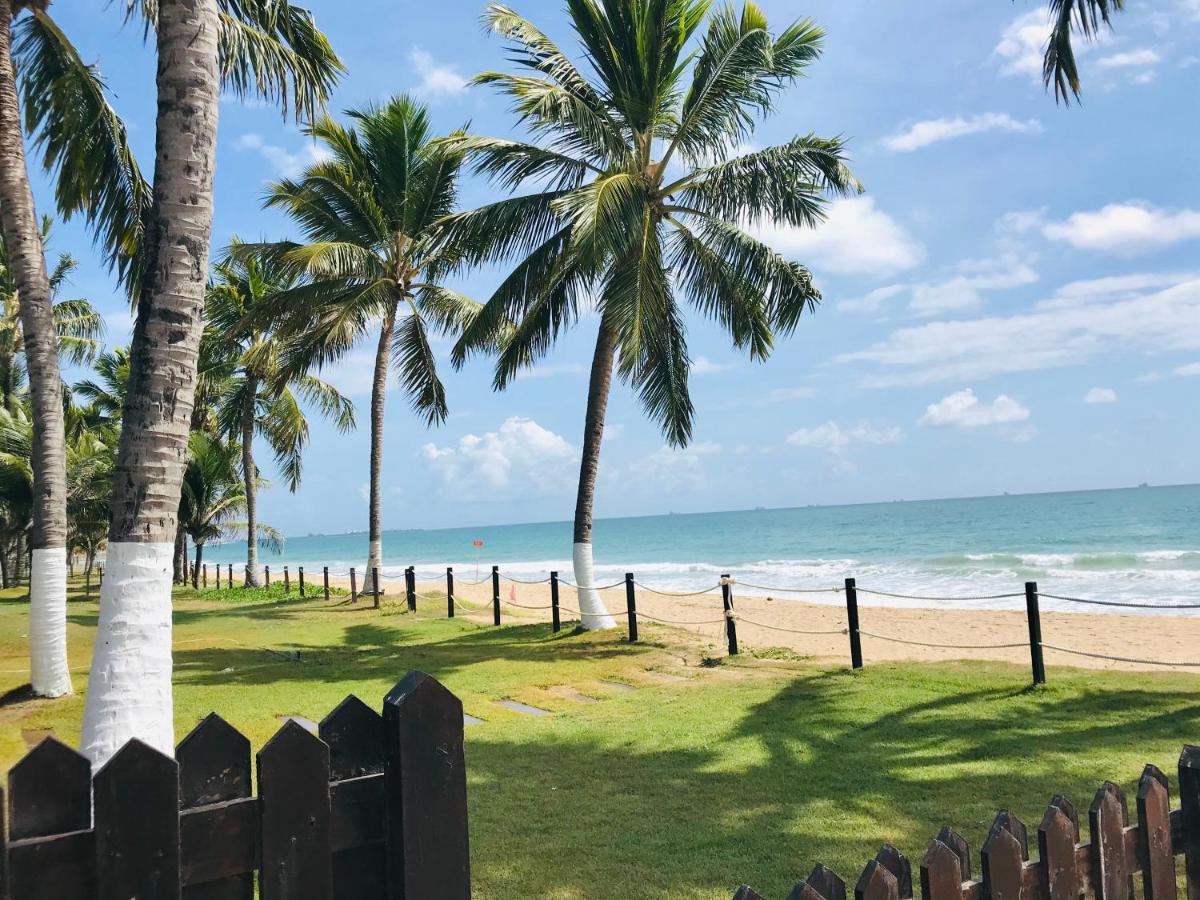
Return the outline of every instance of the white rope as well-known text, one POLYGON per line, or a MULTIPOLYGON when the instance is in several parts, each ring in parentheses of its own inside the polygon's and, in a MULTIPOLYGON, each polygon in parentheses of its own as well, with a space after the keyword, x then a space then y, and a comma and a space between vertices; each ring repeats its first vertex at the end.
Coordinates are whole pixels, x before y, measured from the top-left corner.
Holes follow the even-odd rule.
POLYGON ((875 590, 861 587, 856 587, 857 592, 862 593, 899 599, 946 602, 963 601, 967 602, 974 601, 982 601, 1022 597, 1026 596, 1023 592, 1017 593, 1005 593, 990 595, 964 596, 934 596, 912 595, 875 590))
POLYGON ((844 591, 842 587, 806 588, 793 588, 773 586, 766 586, 742 581, 736 582, 741 586, 757 590, 761 590, 791 593, 836 593, 844 591))
POLYGON ((777 626, 746 619, 735 614, 731 614, 731 618, 735 621, 774 631, 806 635, 822 635, 849 634, 848 628, 833 629, 825 630, 808 630, 794 629, 777 626))
POLYGON ((934 643, 903 639, 871 632, 859 629, 858 634, 902 644, 935 648, 963 650, 1007 649, 1024 648, 1029 646, 1028 642, 984 645, 965 645, 934 643))
POLYGON ((625 582, 624 580, 605 586, 581 586, 565 580, 560 579, 560 584, 576 589, 583 590, 591 590, 598 591, 611 589, 624 586, 625 582))
POLYGON ((1040 597, 1075 603, 1107 606, 1114 607, 1124 607, 1169 610, 1200 609, 1200 603, 1194 604, 1164 604, 1144 603, 1128 601, 1113 601, 1081 598, 1051 594, 1039 592, 1040 597))
POLYGON ((548 577, 534 581, 518 579, 507 575, 501 574, 501 578, 517 584, 530 585, 536 585, 548 583, 552 580, 548 577))
POLYGON ((1178 667, 1200 668, 1200 661, 1165 661, 1131 658, 1089 652, 1043 643, 1039 645, 1045 649, 1086 657, 1126 663, 1178 667))
POLYGON ((661 624, 680 626, 705 626, 719 624, 724 624, 725 619, 698 621, 683 621, 664 619, 640 612, 635 614, 639 620, 644 619, 661 624))
POLYGON ((502 599, 501 602, 512 607, 529 610, 539 610, 552 609, 554 604, 540 605, 525 605, 502 599))
POLYGON ((650 593, 663 596, 676 597, 689 597, 709 594, 720 589, 722 586, 720 583, 702 590, 687 592, 679 592, 665 591, 653 588, 635 580, 635 585, 650 593))

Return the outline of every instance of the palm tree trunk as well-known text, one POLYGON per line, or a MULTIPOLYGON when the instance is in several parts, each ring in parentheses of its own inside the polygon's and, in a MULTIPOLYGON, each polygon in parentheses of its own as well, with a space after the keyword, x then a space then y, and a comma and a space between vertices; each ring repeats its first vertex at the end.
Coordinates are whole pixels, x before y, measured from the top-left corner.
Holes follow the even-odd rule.
POLYGON ((175 541, 173 565, 173 582, 176 584, 182 584, 185 580, 186 554, 186 537, 185 533, 181 527, 177 527, 175 541))
POLYGON ((0 219, 19 298, 34 427, 32 455, 34 482, 29 637, 32 692, 37 696, 56 697, 72 692, 67 656, 66 629, 66 466, 62 395, 49 278, 25 160, 19 105, 11 53, 13 4, 8 0, 0 0, 0 219))
POLYGON ((574 522, 573 549, 573 569, 578 592, 582 628, 593 630, 615 627, 615 623, 596 589, 592 549, 592 525, 595 488, 599 466, 599 458, 616 349, 616 335, 602 318, 591 368, 579 482, 574 522))
POLYGON ((199 576, 202 563, 204 545, 202 541, 195 544, 194 566, 192 572, 192 586, 194 590, 199 590, 199 576))
POLYGON ((383 452, 383 435, 385 416, 385 401, 392 335, 394 331, 398 305, 398 301, 390 306, 382 324, 375 363, 371 402, 371 438, 369 489, 369 551, 362 592, 374 592, 381 588, 373 583, 375 571, 382 568, 381 476, 383 452))
POLYGON ((252 375, 247 375, 242 413, 242 460, 246 502, 247 528, 247 560, 245 570, 244 584, 248 587, 259 587, 256 491, 256 472, 253 457, 253 443, 255 419, 255 403, 257 391, 257 379, 252 375))
POLYGON ((161 0, 157 19, 157 108, 153 206, 149 214, 145 271, 130 350, 130 371, 113 482, 107 561, 81 738, 82 750, 97 768, 133 737, 171 756, 174 746, 171 676, 171 562, 196 384, 198 351, 212 221, 212 196, 219 100, 217 0, 161 0))

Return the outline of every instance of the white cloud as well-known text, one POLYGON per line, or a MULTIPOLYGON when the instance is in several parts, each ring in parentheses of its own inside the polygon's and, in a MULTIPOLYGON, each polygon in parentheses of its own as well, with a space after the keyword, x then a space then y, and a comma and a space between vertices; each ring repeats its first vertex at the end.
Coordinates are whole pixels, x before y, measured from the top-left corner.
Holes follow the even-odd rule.
POLYGON ((981 402, 972 389, 968 388, 949 395, 929 406, 919 421, 921 425, 941 427, 973 428, 1026 421, 1030 416, 1030 411, 1013 398, 1001 393, 989 404, 981 402))
POLYGON ((702 376, 722 373, 737 368, 738 364, 734 362, 720 363, 711 360, 704 356, 698 356, 691 362, 691 370, 692 374, 702 376))
POLYGON ((462 95, 467 89, 469 81, 453 67, 436 62, 430 53, 418 47, 414 47, 410 54, 410 59, 414 69, 421 79, 413 92, 428 99, 435 99, 462 95))
POLYGON ((886 213, 876 208, 874 197, 863 196, 836 200, 827 206, 827 220, 815 229, 766 224, 757 224, 750 227, 751 232, 783 254, 817 268, 839 273, 881 276, 915 267, 924 260, 924 248, 903 226, 886 213))
POLYGON ((824 450, 832 454, 840 454, 854 444, 884 445, 897 443, 903 438, 903 431, 897 426, 877 427, 864 421, 852 426, 843 426, 832 420, 820 425, 809 428, 801 428, 788 435, 787 441, 794 446, 824 450))
POLYGON ((1079 249, 1129 254, 1159 249, 1185 240, 1200 238, 1200 209, 1164 210, 1142 202, 1108 204, 1098 211, 1076 212, 1063 222, 1047 222, 1041 229, 1044 236, 1051 240, 1066 242, 1079 249))
POLYGON ((964 260, 954 267, 959 273, 945 278, 909 284, 895 284, 879 288, 862 297, 841 302, 839 310, 870 314, 878 313, 890 299, 909 293, 909 311, 920 316, 930 316, 950 312, 962 312, 984 306, 983 293, 987 291, 1009 289, 1033 283, 1038 280, 1038 276, 1028 263, 1013 254, 1005 254, 994 259, 964 260))
POLYGON ((874 314, 879 312, 889 300, 910 290, 910 286, 905 284, 895 284, 878 288, 861 297, 845 300, 838 303, 837 308, 843 311, 853 313, 874 314))
POLYGON ((1176 368, 1171 373, 1178 377, 1191 377, 1200 376, 1200 362, 1187 364, 1176 368))
POLYGON ((1149 48, 1142 48, 1134 50, 1119 52, 1100 58, 1094 64, 1101 68, 1119 68, 1146 67, 1153 66, 1162 60, 1160 54, 1149 48))
POLYGON ((510 417, 495 431, 481 435, 467 434, 454 446, 441 447, 429 442, 420 449, 423 459, 451 494, 461 499, 508 496, 519 493, 523 496, 554 494, 571 488, 578 457, 576 449, 562 437, 528 418, 510 417))
POLYGON ((808 386, 799 386, 786 388, 776 388, 769 391, 759 402, 765 404, 777 403, 811 398, 816 395, 816 390, 808 386))
POLYGON ((1051 29, 1045 10, 1037 9, 1023 14, 1011 22, 1006 28, 993 53, 1002 60, 1001 71, 1007 75, 1031 76, 1040 80, 1042 71, 1043 52, 1051 29))
POLYGON ((1118 396, 1115 390, 1109 388, 1093 387, 1086 394, 1083 402, 1086 404, 1112 404, 1118 402, 1118 396))
POLYGON ((286 178, 293 178, 301 175, 306 167, 329 158, 329 151, 321 145, 311 141, 302 144, 299 150, 290 150, 282 146, 270 143, 260 134, 251 132, 240 135, 234 142, 235 148, 242 151, 256 152, 270 164, 276 176, 286 178))
POLYGON ((1042 132, 1042 125, 1037 119, 1018 120, 1006 113, 984 113, 966 117, 943 118, 920 121, 912 125, 908 130, 884 138, 882 143, 887 149, 898 152, 910 152, 939 142, 972 135, 995 131, 1014 133, 1033 134, 1042 132))
POLYGON ((1127 275, 1073 281, 1057 289, 1053 298, 1040 302, 1037 308, 1044 309, 1067 307, 1083 302, 1097 302, 1131 298, 1147 290, 1171 286, 1198 277, 1194 273, 1166 272, 1162 273, 1134 273, 1127 275))
POLYGON ((632 473, 653 483, 657 487, 667 490, 696 489, 704 486, 707 480, 704 467, 704 459, 722 454, 722 445, 714 442, 700 442, 684 448, 676 448, 664 445, 645 457, 632 463, 629 468, 632 473))
POLYGON ((540 365, 530 369, 523 369, 518 372, 516 378, 520 380, 549 378, 563 376, 581 376, 587 374, 587 368, 579 363, 559 363, 540 365))
POLYGON ((953 321, 941 321, 895 330, 886 339, 860 351, 839 355, 835 361, 864 368, 863 383, 867 386, 921 385, 950 380, 977 380, 1000 374, 1077 365, 1102 355, 1143 351, 1153 353, 1200 350, 1200 278, 1186 277, 1171 285, 1115 300, 1097 299, 1085 295, 1047 307, 1038 307, 1012 315, 953 321))

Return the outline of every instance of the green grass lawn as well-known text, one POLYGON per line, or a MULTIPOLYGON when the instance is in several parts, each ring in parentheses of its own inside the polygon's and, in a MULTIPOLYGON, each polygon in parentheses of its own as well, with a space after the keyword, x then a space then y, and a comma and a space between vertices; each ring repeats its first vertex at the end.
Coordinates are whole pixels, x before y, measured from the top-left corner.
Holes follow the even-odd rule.
MULTIPOLYGON (((319 719, 351 691, 373 705, 410 668, 432 672, 462 698, 467 711, 487 721, 467 728, 473 871, 478 898, 727 898, 742 880, 777 898, 820 860, 851 881, 883 840, 894 842, 916 861, 941 824, 951 824, 977 848, 996 809, 1009 807, 1034 828, 1050 796, 1063 791, 1084 809, 1105 777, 1121 783, 1130 797, 1143 763, 1154 762, 1172 776, 1181 744, 1200 741, 1200 678, 1051 669, 1047 688, 1029 690, 1027 669, 996 664, 881 664, 853 674, 766 651, 712 664, 721 651, 685 634, 644 626, 644 644, 630 647, 619 633, 551 636, 546 626, 484 627, 435 617, 443 600, 422 601, 428 614, 268 599, 240 603, 211 591, 180 593, 176 601, 176 729, 181 737, 203 714, 216 709, 260 747, 287 714, 319 719), (551 710, 549 717, 529 718, 496 705, 506 697, 551 710), (600 701, 586 704, 556 691, 569 686, 600 701)), ((66 741, 76 741, 83 702, 79 695, 62 701, 34 702, 8 697, 0 709, 0 760, 6 769, 25 752, 25 738, 47 729, 66 741)), ((26 606, 17 590, 0 594, 0 691, 15 690, 26 680, 26 606)), ((97 605, 79 599, 70 605, 71 656, 77 692, 83 691, 97 605)))

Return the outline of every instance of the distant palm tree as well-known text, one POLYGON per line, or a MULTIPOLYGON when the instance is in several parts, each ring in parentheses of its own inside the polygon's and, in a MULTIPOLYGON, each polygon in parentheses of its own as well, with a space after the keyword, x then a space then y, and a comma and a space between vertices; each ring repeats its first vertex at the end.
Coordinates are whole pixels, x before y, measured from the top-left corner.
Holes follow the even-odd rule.
MULTIPOLYGON (((240 517, 246 510, 247 496, 239 468, 241 449, 235 440, 225 441, 218 437, 203 433, 194 433, 189 442, 189 458, 184 474, 179 516, 183 530, 193 543, 195 551, 192 585, 198 588, 198 573, 203 563, 203 554, 206 543, 248 526, 240 517)), ((281 546, 280 534, 268 526, 259 524, 256 531, 275 547, 281 546)))
POLYGON ((442 286, 434 272, 442 261, 436 223, 454 211, 463 152, 450 144, 432 141, 426 108, 403 95, 380 107, 372 106, 348 112, 352 125, 347 128, 327 117, 319 118, 305 131, 326 145, 332 158, 309 166, 298 180, 286 179, 271 186, 266 206, 286 211, 297 223, 309 243, 243 244, 229 248, 233 259, 263 258, 264 264, 293 272, 302 282, 281 291, 263 305, 258 317, 275 320, 275 336, 286 343, 281 363, 285 369, 302 371, 336 361, 369 335, 376 338, 370 426, 369 546, 364 590, 375 590, 371 574, 382 565, 381 482, 385 396, 389 370, 393 365, 413 408, 431 425, 445 420, 448 408, 428 333, 455 333, 479 310, 476 303, 442 286))
POLYGON ((758 241, 746 228, 760 221, 807 227, 821 222, 824 196, 861 189, 846 165, 843 140, 805 135, 773 148, 738 153, 752 135, 758 117, 772 112, 777 95, 818 57, 823 33, 808 20, 797 21, 775 36, 754 3, 710 11, 710 0, 569 0, 567 10, 589 68, 580 69, 535 25, 503 5, 491 4, 484 21, 505 39, 522 74, 487 72, 474 79, 505 94, 538 143, 479 137, 463 138, 454 144, 470 153, 478 170, 510 190, 532 184, 536 192, 490 204, 444 222, 449 257, 466 266, 520 259, 453 350, 456 365, 499 340, 503 345, 493 378, 496 389, 504 389, 521 369, 531 366, 592 306, 598 315, 598 333, 591 368, 574 525, 574 571, 585 628, 610 627, 612 620, 595 590, 592 557, 592 517, 600 448, 613 371, 635 388, 648 415, 660 424, 670 445, 686 445, 692 437, 694 411, 688 389, 690 363, 681 297, 729 332, 734 345, 761 361, 771 353, 775 336, 789 334, 821 298, 807 269, 758 241), (690 50, 707 17, 707 29, 690 50))
POLYGON ((301 400, 332 420, 342 434, 355 427, 354 405, 331 385, 309 373, 286 368, 281 357, 281 342, 254 314, 280 292, 297 286, 295 269, 252 257, 227 260, 215 266, 206 304, 207 329, 232 355, 231 375, 223 380, 217 403, 217 419, 221 431, 230 438, 240 440, 247 523, 247 555, 245 585, 258 587, 256 469, 252 444, 256 435, 266 440, 290 490, 294 492, 300 483, 303 452, 309 441, 309 425, 301 400))
POLYGON ((128 386, 129 376, 129 353, 127 348, 116 347, 101 354, 93 365, 95 379, 83 379, 72 386, 73 392, 89 403, 82 413, 91 425, 118 425, 128 386))
POLYGON ((1111 13, 1125 9, 1125 0, 1048 0, 1052 29, 1044 54, 1043 67, 1043 80, 1047 88, 1053 85, 1057 100, 1069 103, 1072 95, 1078 100, 1082 90, 1072 42, 1073 32, 1078 31, 1086 40, 1094 40, 1103 25, 1111 26, 1111 13))

